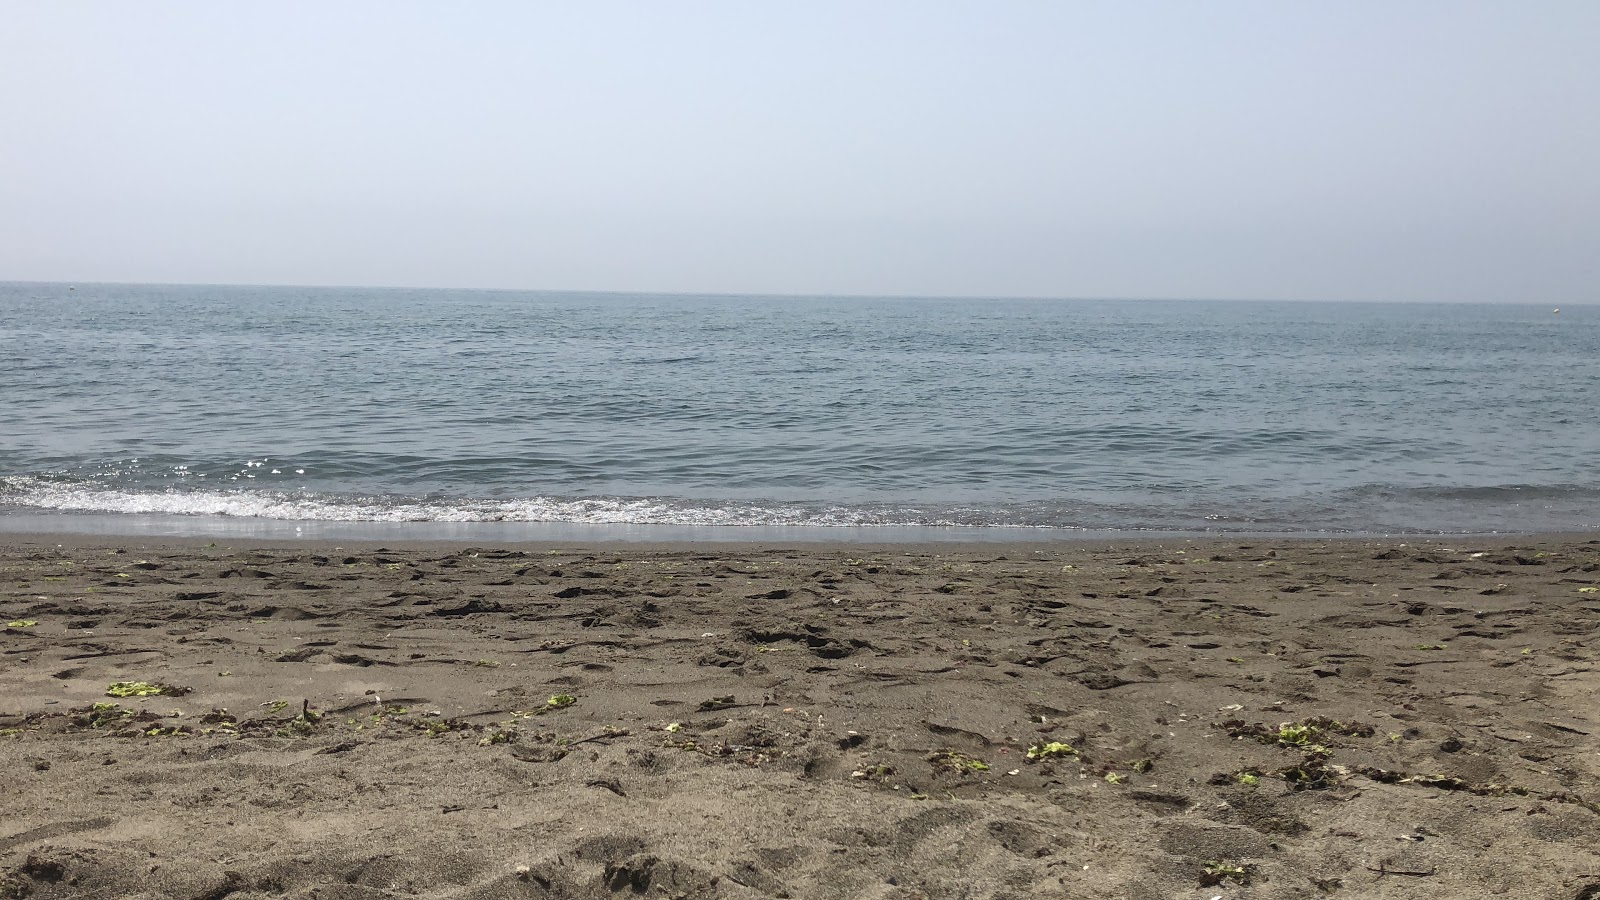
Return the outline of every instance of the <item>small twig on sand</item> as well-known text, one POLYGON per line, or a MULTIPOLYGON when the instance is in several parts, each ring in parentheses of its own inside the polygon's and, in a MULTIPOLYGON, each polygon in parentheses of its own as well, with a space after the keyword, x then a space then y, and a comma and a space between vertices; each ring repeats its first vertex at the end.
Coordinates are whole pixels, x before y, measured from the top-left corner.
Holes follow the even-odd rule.
POLYGON ((586 786, 604 788, 621 797, 627 797, 626 793, 618 781, 609 779, 591 779, 586 782, 586 786))
POLYGON ((1363 866, 1370 871, 1377 872, 1380 878, 1386 875, 1398 875, 1416 877, 1430 877, 1436 875, 1437 868, 1433 867, 1425 871, 1395 869, 1387 867, 1387 863, 1380 863, 1380 867, 1363 866))
POLYGON ((628 736, 630 732, 626 729, 618 729, 604 732, 585 738, 574 741, 567 745, 569 748, 587 743, 593 743, 604 742, 623 737, 628 736))

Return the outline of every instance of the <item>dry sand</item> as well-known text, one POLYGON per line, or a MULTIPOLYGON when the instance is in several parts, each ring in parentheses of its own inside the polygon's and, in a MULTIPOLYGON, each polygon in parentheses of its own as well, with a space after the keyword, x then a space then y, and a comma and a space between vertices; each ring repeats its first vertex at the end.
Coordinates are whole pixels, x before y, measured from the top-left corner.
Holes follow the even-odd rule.
POLYGON ((240 547, 12 535, 0 547, 0 625, 0 707, 0 896, 61 897, 987 897, 1600 897, 1600 679, 1593 644, 1600 611, 1600 541, 1586 539, 1070 544, 940 547, 797 546, 240 547), (107 697, 108 685, 126 680, 175 687, 177 695, 107 697), (1037 761, 1028 748, 1062 744, 1037 761))

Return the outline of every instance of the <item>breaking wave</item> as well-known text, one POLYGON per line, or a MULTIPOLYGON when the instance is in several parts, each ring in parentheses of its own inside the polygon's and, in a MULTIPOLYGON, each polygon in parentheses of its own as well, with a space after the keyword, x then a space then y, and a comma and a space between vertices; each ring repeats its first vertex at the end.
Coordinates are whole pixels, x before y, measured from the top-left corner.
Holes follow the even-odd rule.
POLYGON ((666 497, 572 497, 538 496, 503 498, 346 494, 306 490, 165 488, 131 489, 46 476, 0 477, 0 513, 32 511, 121 515, 146 515, 341 523, 514 523, 613 526, 897 527, 1026 528, 1105 532, 1283 533, 1287 534, 1478 533, 1585 531, 1600 528, 1600 491, 1580 487, 1507 485, 1476 488, 1449 488, 1366 485, 1326 495, 1268 498, 1173 498, 1168 503, 1114 504, 1063 500, 992 504, 829 503, 800 501, 689 499, 666 497))

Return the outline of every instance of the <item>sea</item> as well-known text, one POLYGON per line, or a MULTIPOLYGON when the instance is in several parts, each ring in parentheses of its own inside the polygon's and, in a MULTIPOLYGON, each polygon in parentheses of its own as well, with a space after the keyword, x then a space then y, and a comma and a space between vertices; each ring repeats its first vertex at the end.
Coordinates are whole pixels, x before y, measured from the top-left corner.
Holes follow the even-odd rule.
POLYGON ((1016 540, 1131 535, 1440 535, 1600 530, 1600 306, 1056 299, 758 296, 233 286, 0 283, 0 531, 399 539, 1016 540))

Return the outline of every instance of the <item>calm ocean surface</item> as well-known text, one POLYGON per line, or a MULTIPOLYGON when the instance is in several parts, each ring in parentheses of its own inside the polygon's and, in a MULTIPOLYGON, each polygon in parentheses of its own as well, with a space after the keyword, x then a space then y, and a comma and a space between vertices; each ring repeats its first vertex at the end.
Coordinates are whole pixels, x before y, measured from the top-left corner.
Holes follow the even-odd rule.
POLYGON ((803 298, 257 287, 0 284, 0 520, 192 523, 195 532, 226 522, 553 523, 619 526, 1021 526, 1096 531, 1340 533, 1563 531, 1600 529, 1600 307, 1362 304, 803 298))

